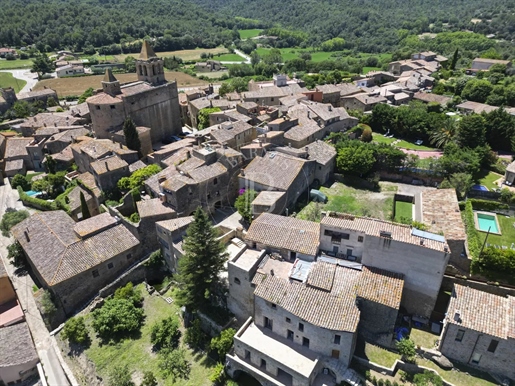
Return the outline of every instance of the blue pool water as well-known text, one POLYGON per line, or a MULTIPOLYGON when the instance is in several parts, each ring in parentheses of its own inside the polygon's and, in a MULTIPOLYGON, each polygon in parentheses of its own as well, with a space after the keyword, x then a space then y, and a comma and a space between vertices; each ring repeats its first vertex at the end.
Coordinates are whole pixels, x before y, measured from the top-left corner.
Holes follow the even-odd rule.
POLYGON ((486 214, 478 213, 477 216, 479 228, 482 231, 488 232, 490 228, 490 232, 496 233, 500 233, 497 226, 497 222, 495 216, 486 214))
POLYGON ((27 195, 32 196, 39 194, 40 192, 35 191, 31 190, 25 192, 27 195))
POLYGON ((472 188, 473 190, 484 191, 488 191, 488 188, 482 185, 473 185, 472 188))

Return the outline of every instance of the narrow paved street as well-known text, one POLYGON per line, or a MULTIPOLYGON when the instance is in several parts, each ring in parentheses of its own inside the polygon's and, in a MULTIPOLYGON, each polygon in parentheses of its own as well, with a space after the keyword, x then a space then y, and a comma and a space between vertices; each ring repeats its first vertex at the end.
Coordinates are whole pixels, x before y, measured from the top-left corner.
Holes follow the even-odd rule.
MULTIPOLYGON (((70 382, 65 374, 62 367, 59 358, 60 353, 55 351, 53 341, 55 338, 50 336, 49 332, 46 327, 38 310, 33 295, 32 296, 34 283, 30 275, 18 276, 14 274, 14 268, 9 262, 7 258, 7 246, 11 244, 14 239, 3 237, 0 233, 0 255, 13 284, 17 293, 19 301, 25 313, 26 319, 34 340, 35 345, 46 375, 49 386, 63 386, 78 385, 71 372, 65 365, 70 382)), ((0 218, 4 214, 7 208, 24 209, 16 190, 11 189, 7 179, 5 179, 6 184, 0 187, 0 218)))

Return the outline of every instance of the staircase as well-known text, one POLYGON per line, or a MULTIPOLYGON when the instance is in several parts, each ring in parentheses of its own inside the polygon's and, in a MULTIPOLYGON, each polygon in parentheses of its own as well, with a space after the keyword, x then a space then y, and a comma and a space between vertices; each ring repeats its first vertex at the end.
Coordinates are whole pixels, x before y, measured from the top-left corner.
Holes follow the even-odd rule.
POLYGON ((360 378, 354 370, 348 368, 340 361, 336 359, 332 358, 324 358, 324 366, 332 371, 336 377, 336 383, 338 384, 343 381, 344 381, 353 386, 358 386, 362 384, 360 378))
POLYGON ((240 239, 236 237, 232 239, 231 242, 233 244, 240 248, 243 248, 246 244, 240 239))

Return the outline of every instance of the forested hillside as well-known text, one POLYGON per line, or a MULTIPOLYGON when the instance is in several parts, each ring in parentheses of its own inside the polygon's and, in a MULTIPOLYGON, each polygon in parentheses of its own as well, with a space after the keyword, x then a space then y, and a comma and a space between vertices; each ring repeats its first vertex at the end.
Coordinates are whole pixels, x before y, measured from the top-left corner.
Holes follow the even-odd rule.
POLYGON ((47 45, 51 50, 68 47, 79 51, 88 46, 100 47, 115 43, 128 42, 148 36, 153 37, 167 36, 178 39, 175 43, 176 49, 202 47, 213 47, 223 44, 224 40, 232 41, 233 18, 215 16, 209 9, 205 10, 186 0, 1 0, 0 11, 0 45, 17 46, 36 44, 42 52, 47 45))
MULTIPOLYGON (((510 41, 515 38, 515 2, 502 0, 391 0, 294 0, 288 1, 258 0, 2 0, 0 10, 0 45, 17 46, 36 44, 40 51, 68 48, 78 51, 121 43, 128 44, 144 37, 165 38, 155 43, 157 50, 173 50, 200 47, 207 48, 229 43, 239 38, 236 29, 255 28, 270 28, 267 33, 282 36, 277 43, 277 47, 319 47, 323 42, 336 37, 344 38, 344 48, 367 53, 392 52, 404 46, 403 40, 408 36, 430 32, 434 33, 470 30, 484 35, 491 34, 511 45, 510 41)), ((128 51, 135 51, 140 48, 127 46, 128 51)))

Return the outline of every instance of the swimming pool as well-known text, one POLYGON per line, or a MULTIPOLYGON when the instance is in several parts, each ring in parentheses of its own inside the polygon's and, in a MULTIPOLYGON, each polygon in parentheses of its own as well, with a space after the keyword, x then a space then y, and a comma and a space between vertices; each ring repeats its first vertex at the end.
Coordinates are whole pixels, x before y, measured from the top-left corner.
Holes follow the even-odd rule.
POLYGON ((488 213, 482 212, 476 212, 476 222, 477 228, 481 231, 486 232, 490 231, 490 233, 501 234, 499 225, 495 214, 488 213))
POLYGON ((476 184, 471 187, 472 190, 483 191, 489 191, 489 190, 486 186, 482 185, 478 185, 476 184))
POLYGON ((30 196, 33 196, 38 194, 41 192, 30 190, 28 191, 25 192, 25 193, 30 196))

